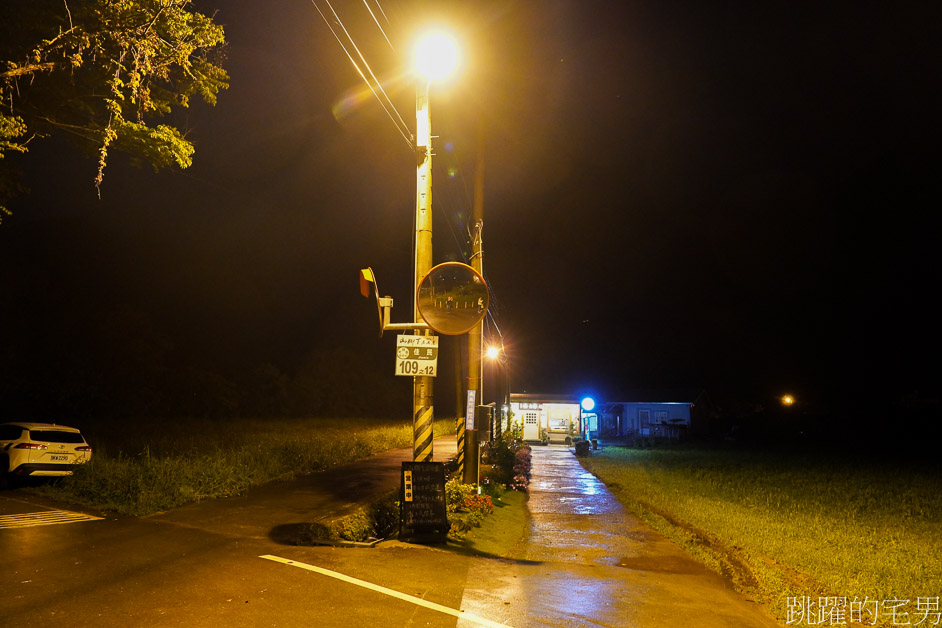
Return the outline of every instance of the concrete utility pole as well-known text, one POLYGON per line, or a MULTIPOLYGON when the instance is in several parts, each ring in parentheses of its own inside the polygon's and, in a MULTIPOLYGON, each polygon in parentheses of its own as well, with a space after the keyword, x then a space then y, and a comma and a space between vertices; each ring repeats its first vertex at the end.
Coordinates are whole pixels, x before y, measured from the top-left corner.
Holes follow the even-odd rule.
MULTIPOLYGON (((485 146, 483 126, 479 126, 477 154, 474 184, 474 191, 471 232, 472 236, 472 246, 471 267, 483 276, 483 203, 484 181, 484 150, 485 146)), ((468 391, 475 391, 476 405, 483 404, 483 366, 482 362, 483 342, 483 319, 468 334, 468 391)), ((459 463, 463 457, 465 461, 463 479, 464 483, 478 484, 479 462, 478 450, 479 444, 479 434, 476 430, 469 435, 466 434, 463 440, 459 437, 459 463)))
MULTIPOLYGON (((416 107, 416 137, 417 183, 415 227, 415 271, 413 295, 414 321, 418 324, 422 319, 415 297, 420 281, 432 269, 432 154, 429 103, 429 79, 421 80, 417 88, 416 107)), ((414 376, 413 388, 413 461, 428 462, 433 459, 433 378, 428 376, 414 376)), ((417 335, 431 335, 431 330, 417 330, 413 332, 417 335)))

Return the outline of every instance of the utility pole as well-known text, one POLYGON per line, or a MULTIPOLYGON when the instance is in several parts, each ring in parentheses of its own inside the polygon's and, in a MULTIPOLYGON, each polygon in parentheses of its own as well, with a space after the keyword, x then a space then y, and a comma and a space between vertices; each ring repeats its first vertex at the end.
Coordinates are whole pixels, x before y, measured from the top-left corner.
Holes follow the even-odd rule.
MULTIPOLYGON (((429 79, 420 79, 417 89, 416 104, 416 137, 417 191, 416 195, 414 281, 413 294, 414 322, 419 323, 422 319, 416 299, 419 283, 432 267, 432 154, 429 103, 429 79)), ((419 462, 431 462, 433 457, 433 378, 428 376, 415 376, 413 383, 413 460, 419 462)), ((432 331, 416 329, 414 335, 431 335, 432 331)))
MULTIPOLYGON (((471 232, 472 236, 472 246, 471 267, 483 276, 483 245, 482 241, 483 219, 484 167, 484 148, 485 148, 483 124, 479 122, 477 154, 474 183, 474 191, 471 232)), ((482 363, 483 341, 483 319, 468 334, 468 391, 475 391, 476 405, 483 404, 483 367, 482 363)), ((479 446, 478 430, 474 430, 471 435, 465 435, 463 446, 459 438, 459 461, 463 457, 465 461, 463 479, 464 483, 478 484, 479 446)))

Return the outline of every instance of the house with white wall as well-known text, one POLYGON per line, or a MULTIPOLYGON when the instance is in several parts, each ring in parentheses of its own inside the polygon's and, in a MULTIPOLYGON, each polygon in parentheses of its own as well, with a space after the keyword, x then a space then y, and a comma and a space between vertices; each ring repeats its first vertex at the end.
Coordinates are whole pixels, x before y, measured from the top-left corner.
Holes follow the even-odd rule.
POLYGON ((511 424, 516 423, 521 431, 524 440, 533 441, 543 440, 544 436, 552 443, 567 444, 580 435, 581 413, 579 400, 567 396, 542 394, 512 393, 510 397, 511 413, 511 424))

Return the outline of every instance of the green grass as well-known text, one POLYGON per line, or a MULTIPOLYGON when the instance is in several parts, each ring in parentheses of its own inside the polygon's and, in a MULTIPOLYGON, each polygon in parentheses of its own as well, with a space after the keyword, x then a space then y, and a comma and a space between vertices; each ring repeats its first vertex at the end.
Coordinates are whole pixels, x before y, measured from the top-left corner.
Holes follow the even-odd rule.
MULTIPOLYGON (((412 437, 412 424, 370 419, 250 419, 124 422, 86 424, 78 425, 95 451, 92 460, 61 482, 36 489, 56 499, 125 514, 140 515, 162 511, 200 500, 236 494, 248 488, 272 481, 328 469, 386 450, 410 446, 412 437)), ((454 432, 454 419, 437 420, 433 432, 438 436, 454 432)))
POLYGON ((475 555, 505 558, 514 558, 526 537, 530 519, 526 506, 527 494, 519 491, 508 491, 493 499, 494 512, 483 519, 481 526, 470 531, 464 538, 458 539, 449 538, 448 545, 451 549, 475 555))
POLYGON ((925 464, 895 464, 841 460, 823 456, 695 449, 638 450, 612 447, 593 454, 582 463, 605 482, 625 505, 710 566, 732 577, 738 588, 769 604, 775 614, 784 619, 787 597, 809 595, 884 600, 912 600, 908 610, 915 611, 917 599, 942 595, 942 494, 939 469, 925 464))

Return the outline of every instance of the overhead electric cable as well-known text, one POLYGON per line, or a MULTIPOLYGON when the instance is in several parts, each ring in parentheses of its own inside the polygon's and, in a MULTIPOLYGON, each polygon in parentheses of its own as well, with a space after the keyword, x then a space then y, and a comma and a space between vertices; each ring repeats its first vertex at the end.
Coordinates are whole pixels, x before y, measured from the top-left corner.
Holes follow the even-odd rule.
POLYGON ((468 259, 463 246, 458 238, 457 234, 446 210, 442 207, 442 203, 436 202, 433 199, 433 207, 437 207, 437 208, 448 226, 456 245, 458 254, 465 263, 467 263, 468 259))
MULTIPOLYGON (((372 10, 369 6, 368 0, 364 0, 364 3, 368 11, 382 34, 392 50, 395 51, 395 49, 392 44, 372 10)), ((377 1, 377 6, 382 12, 382 10, 377 1)), ((388 24, 388 18, 387 21, 388 24)))
POLYGON ((390 23, 389 19, 384 10, 380 4, 379 0, 375 0, 377 7, 385 20, 389 25, 390 23))
MULTIPOLYGON (((318 6, 315 0, 310 0, 316 9, 355 68, 370 90, 376 98, 409 146, 410 150, 414 150, 414 141, 408 129, 398 111, 395 112, 399 119, 399 122, 393 117, 386 105, 380 97, 339 36, 330 22, 318 6)), ((327 2, 338 23, 350 40, 351 45, 356 49, 356 46, 339 17, 333 9, 329 2, 327 2)), ((377 80, 377 85, 382 92, 382 87, 377 80)), ((389 104, 396 110, 390 99, 389 104)), ((362 55, 357 48, 357 52, 362 59, 362 55)), ((384 91, 383 94, 389 100, 384 91)))
MULTIPOLYGON (((359 48, 332 6, 329 0, 324 0, 348 38, 354 49, 357 53, 376 85, 376 86, 386 99, 398 118, 399 122, 408 132, 408 126, 403 119, 401 115, 384 90, 382 85, 375 75, 359 48)), ((414 146, 411 141, 409 146, 414 146)), ((377 93, 374 91, 374 95, 377 93)))

